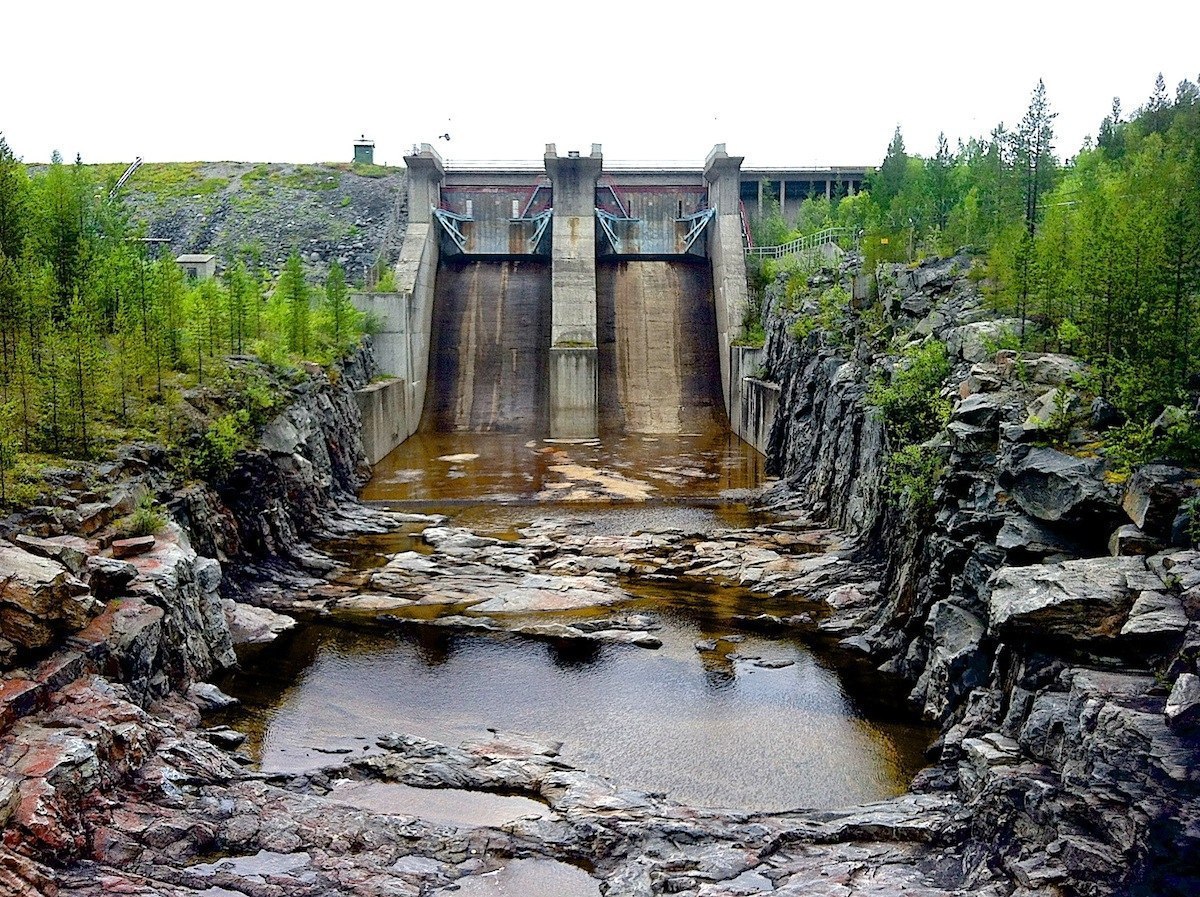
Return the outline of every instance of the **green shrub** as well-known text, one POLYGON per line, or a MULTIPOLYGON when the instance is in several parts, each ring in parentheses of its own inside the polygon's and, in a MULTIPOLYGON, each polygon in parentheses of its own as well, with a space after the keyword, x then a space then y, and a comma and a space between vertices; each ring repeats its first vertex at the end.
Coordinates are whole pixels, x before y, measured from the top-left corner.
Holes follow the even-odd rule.
POLYGON ((907 350, 890 377, 880 376, 871 384, 866 397, 867 403, 879 411, 894 450, 926 441, 943 429, 948 419, 952 403, 941 396, 941 387, 952 369, 944 344, 935 339, 907 350))
POLYGON ((127 536, 136 536, 157 535, 166 524, 166 520, 153 496, 149 492, 140 498, 133 513, 123 521, 120 528, 127 536))
POLYGON ((1055 390, 1054 399, 1054 405, 1048 418, 1044 420, 1038 418, 1034 421, 1038 430, 1046 436, 1047 440, 1053 444, 1060 444, 1064 442, 1077 422, 1077 415, 1071 412, 1069 402, 1069 394, 1064 388, 1060 387, 1055 390))
POLYGON ((943 469, 942 457, 938 450, 924 445, 907 445, 892 453, 888 460, 885 484, 886 491, 903 508, 916 517, 925 517, 933 510, 935 489, 943 469))
POLYGON ((191 475, 210 482, 219 482, 225 479, 232 470, 236 452, 246 445, 250 424, 250 413, 245 409, 226 414, 214 421, 199 438, 186 459, 186 467, 191 475))
POLYGON ((755 321, 745 328, 743 335, 733 340, 733 345, 742 347, 761 348, 765 345, 766 335, 761 322, 755 321))
POLYGON ((1200 494, 1192 497, 1183 503, 1182 510, 1188 515, 1188 520, 1185 535, 1193 546, 1200 546, 1200 494))
POLYGON ((397 291, 397 286, 394 269, 388 266, 381 273, 378 280, 371 289, 372 292, 384 293, 397 291))
POLYGON ((840 285, 835 285, 825 290, 817 299, 817 311, 811 314, 803 314, 794 321, 790 328, 791 335, 799 341, 804 341, 812 332, 819 330, 827 334, 833 344, 840 345, 844 340, 844 330, 848 319, 850 296, 840 285))
POLYGON ((1164 429, 1156 430, 1152 422, 1130 420, 1121 426, 1105 432, 1103 452, 1112 470, 1118 474, 1127 474, 1135 467, 1155 460, 1166 459, 1187 465, 1200 464, 1200 425, 1194 417, 1185 413, 1167 425, 1164 429))

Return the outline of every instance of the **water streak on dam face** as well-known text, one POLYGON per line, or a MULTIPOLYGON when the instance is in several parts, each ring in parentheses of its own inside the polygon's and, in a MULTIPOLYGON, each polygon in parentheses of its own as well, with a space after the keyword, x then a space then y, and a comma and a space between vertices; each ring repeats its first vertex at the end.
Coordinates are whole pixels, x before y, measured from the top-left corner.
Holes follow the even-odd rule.
POLYGON ((729 425, 723 405, 711 271, 706 261, 662 260, 601 262, 597 268, 597 296, 600 424, 603 431, 637 433, 682 433, 704 431, 729 425))
POLYGON ((444 261, 437 270, 428 391, 421 429, 428 432, 500 432, 542 435, 547 427, 551 284, 548 264, 537 260, 444 261))

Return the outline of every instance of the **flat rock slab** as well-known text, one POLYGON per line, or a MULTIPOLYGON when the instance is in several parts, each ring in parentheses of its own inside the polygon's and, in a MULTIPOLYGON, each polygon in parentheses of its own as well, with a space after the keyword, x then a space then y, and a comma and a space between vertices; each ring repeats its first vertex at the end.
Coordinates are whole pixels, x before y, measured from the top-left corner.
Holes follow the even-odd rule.
POLYGON ((268 609, 225 599, 222 604, 229 627, 233 645, 254 644, 263 644, 273 641, 282 633, 293 628, 297 621, 291 617, 268 609))
POLYGON ((155 547, 156 537, 152 535, 123 539, 119 539, 112 542, 111 547, 113 556, 117 558, 125 558, 147 553, 155 547))

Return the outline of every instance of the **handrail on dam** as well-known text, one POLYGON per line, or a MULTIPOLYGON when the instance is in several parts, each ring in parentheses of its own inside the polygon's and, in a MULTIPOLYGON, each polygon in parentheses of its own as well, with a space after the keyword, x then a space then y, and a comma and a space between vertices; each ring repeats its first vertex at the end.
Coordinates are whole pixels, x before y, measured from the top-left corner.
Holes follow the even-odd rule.
POLYGON ((857 236, 853 229, 848 227, 830 227, 812 234, 801 237, 784 244, 773 246, 747 247, 746 251, 747 255, 763 258, 779 258, 785 255, 797 255, 815 251, 829 244, 839 245, 846 236, 853 236, 857 241, 857 236))

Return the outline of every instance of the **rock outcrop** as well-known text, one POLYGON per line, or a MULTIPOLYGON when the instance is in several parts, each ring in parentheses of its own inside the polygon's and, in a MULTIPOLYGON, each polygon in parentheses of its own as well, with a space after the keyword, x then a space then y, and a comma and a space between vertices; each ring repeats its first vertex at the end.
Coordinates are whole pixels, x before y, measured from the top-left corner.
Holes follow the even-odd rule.
POLYGON ((1048 414, 1078 406, 1079 361, 1051 353, 994 351, 1007 325, 985 307, 962 258, 880 271, 880 301, 894 346, 933 338, 945 342, 954 367, 943 394, 954 401, 946 432, 936 442, 944 460, 931 514, 923 518, 889 501, 885 485, 890 446, 864 395, 875 373, 896 363, 888 348, 852 317, 838 333, 811 332, 800 342, 790 334, 795 313, 778 304, 782 289, 771 287, 765 375, 781 387, 780 410, 771 433, 768 467, 786 479, 776 495, 799 494, 812 512, 858 537, 860 559, 883 565, 880 589, 821 624, 880 667, 913 683, 912 701, 944 728, 932 766, 913 787, 958 794, 973 822, 963 853, 966 866, 1000 872, 1021 894, 1191 893, 1200 881, 1200 743, 1195 736, 1197 658, 1200 648, 1200 554, 1178 544, 1180 507, 1197 489, 1196 474, 1160 463, 1141 468, 1123 489, 1114 485, 1103 460, 1081 447, 1096 439, 1079 428, 1113 425, 1114 415, 1074 414, 1071 433, 1046 430, 1048 414))

